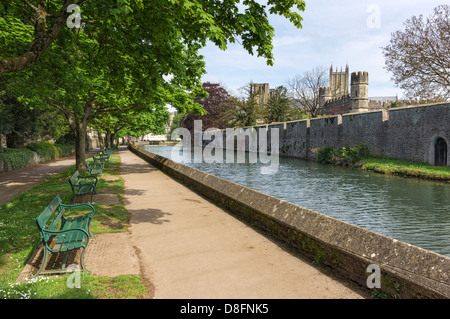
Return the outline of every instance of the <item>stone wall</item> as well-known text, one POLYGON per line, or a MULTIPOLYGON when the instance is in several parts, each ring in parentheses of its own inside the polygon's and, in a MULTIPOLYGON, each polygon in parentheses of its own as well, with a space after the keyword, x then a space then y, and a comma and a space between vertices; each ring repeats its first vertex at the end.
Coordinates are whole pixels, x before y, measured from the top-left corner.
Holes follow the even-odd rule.
MULTIPOLYGON (((237 217, 262 230, 269 236, 285 243, 306 257, 315 262, 331 268, 345 278, 358 283, 367 289, 367 266, 377 264, 381 271, 381 292, 400 298, 450 298, 449 274, 450 268, 450 258, 420 248, 367 230, 264 194, 254 190, 214 176, 130 145, 130 150, 148 162, 202 195, 225 208, 237 217)), ((306 130, 305 122, 285 123, 301 136, 306 130)), ((318 122, 314 125, 322 124, 318 122)))
MULTIPOLYGON (((430 105, 398 108, 361 113, 353 113, 276 124, 266 126, 270 128, 279 128, 279 134, 280 156, 294 157, 308 159, 316 159, 318 148, 327 146, 338 147, 353 147, 362 143, 368 143, 370 155, 419 162, 434 164, 434 144, 439 137, 444 139, 450 148, 450 102, 430 105)), ((450 151, 447 153, 447 165, 450 165, 450 151)))

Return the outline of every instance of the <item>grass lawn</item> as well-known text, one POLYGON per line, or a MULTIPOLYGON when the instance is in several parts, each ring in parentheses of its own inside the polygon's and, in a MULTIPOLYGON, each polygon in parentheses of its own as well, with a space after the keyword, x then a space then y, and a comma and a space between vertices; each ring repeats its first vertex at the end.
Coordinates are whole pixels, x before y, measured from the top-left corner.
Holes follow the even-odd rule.
POLYGON ((414 177, 428 179, 445 181, 450 183, 450 166, 435 166, 425 163, 420 163, 400 160, 385 158, 364 157, 363 159, 357 162, 355 166, 363 170, 371 170, 378 173, 399 175, 409 177, 414 177))
MULTIPOLYGON (((70 274, 62 275, 42 276, 24 283, 14 284, 24 266, 40 242, 35 219, 57 194, 61 196, 63 203, 70 204, 72 195, 68 180, 75 171, 75 165, 57 175, 51 176, 47 180, 28 191, 17 196, 8 203, 0 206, 0 298, 15 299, 48 299, 52 298, 73 299, 143 298, 147 292, 139 276, 120 276, 113 278, 105 278, 81 273, 81 283, 80 288, 69 288, 68 281, 70 274)), ((95 213, 91 226, 92 234, 126 231, 128 213, 123 204, 123 180, 120 176, 120 159, 118 153, 113 153, 111 158, 97 184, 97 193, 118 193, 119 203, 101 205, 94 202, 95 213)))

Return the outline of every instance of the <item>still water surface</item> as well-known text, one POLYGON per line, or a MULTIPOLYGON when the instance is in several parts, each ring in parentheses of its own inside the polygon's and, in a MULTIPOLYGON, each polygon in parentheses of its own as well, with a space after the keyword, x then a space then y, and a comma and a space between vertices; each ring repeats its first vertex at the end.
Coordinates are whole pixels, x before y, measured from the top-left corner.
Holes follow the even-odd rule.
MULTIPOLYGON (((358 171, 358 170, 291 158, 280 158, 278 170, 275 174, 265 175, 260 173, 260 163, 201 163, 183 163, 205 172, 228 180, 326 215, 423 248, 450 257, 450 184, 398 177, 358 171)), ((173 147, 165 146, 142 146, 142 148, 170 159, 173 147)))

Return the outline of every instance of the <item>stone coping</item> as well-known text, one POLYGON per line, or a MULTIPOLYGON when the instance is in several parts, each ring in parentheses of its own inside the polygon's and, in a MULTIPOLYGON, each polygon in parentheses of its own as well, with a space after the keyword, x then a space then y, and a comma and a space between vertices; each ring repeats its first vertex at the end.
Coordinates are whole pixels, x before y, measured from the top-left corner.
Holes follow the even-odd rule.
POLYGON ((173 161, 150 152, 130 146, 131 151, 170 176, 188 186, 217 204, 221 205, 235 215, 267 233, 273 238, 283 241, 299 252, 317 263, 330 267, 346 278, 355 282, 366 288, 369 274, 367 270, 368 266, 374 264, 380 266, 381 280, 380 292, 396 298, 450 298, 450 282, 449 278, 450 258, 421 248, 365 229, 279 199, 173 161))

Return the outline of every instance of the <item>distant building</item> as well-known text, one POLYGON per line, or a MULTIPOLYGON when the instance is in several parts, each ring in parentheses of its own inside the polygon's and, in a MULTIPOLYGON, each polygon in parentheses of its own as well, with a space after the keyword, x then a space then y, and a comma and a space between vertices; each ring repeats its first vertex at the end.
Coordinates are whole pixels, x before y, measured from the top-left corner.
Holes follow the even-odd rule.
POLYGON ((330 83, 328 87, 323 87, 319 89, 319 115, 332 115, 350 113, 357 113, 380 109, 390 106, 394 100, 384 97, 369 100, 368 92, 369 80, 368 72, 352 72, 350 76, 350 94, 349 91, 349 68, 347 64, 345 71, 333 71, 332 66, 330 69, 330 83))

